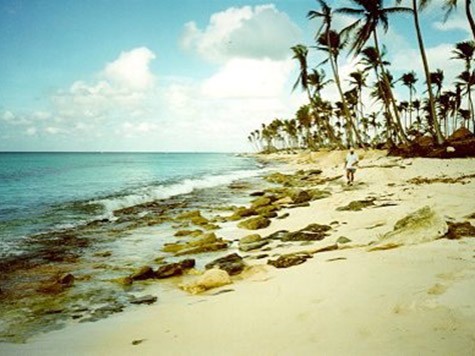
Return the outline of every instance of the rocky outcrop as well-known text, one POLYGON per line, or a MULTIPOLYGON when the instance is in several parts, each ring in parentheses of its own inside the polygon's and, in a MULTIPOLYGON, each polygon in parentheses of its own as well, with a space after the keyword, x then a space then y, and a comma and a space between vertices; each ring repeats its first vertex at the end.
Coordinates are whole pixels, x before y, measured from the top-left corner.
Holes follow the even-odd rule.
POLYGON ((267 218, 262 216, 256 216, 258 217, 253 217, 249 219, 243 221, 238 224, 238 227, 245 229, 251 230, 255 230, 264 228, 270 225, 271 221, 267 218))
POLYGON ((332 229, 329 225, 311 224, 306 227, 300 230, 294 232, 290 232, 282 236, 281 241, 316 241, 323 240, 329 234, 326 232, 332 229))
POLYGON ((235 253, 223 257, 215 260, 205 265, 206 269, 218 268, 226 271, 230 275, 235 275, 241 273, 244 269, 246 265, 245 264, 242 257, 235 253))
POLYGON ((142 266, 129 276, 132 281, 143 280, 149 279, 155 277, 155 274, 151 266, 142 266))
POLYGON ((350 202, 347 206, 339 207, 335 210, 340 211, 360 211, 365 208, 371 206, 375 205, 374 203, 375 199, 374 198, 370 198, 370 199, 359 200, 350 202))
POLYGON ((227 217, 227 220, 230 221, 235 221, 243 219, 243 218, 253 216, 258 214, 254 209, 242 207, 238 207, 231 216, 227 217))
POLYGON ((448 225, 438 214, 429 207, 426 206, 410 214, 396 222, 393 230, 383 235, 380 241, 376 243, 374 247, 381 249, 386 245, 391 246, 395 246, 417 244, 432 241, 444 236, 448 231, 448 225))
POLYGON ((194 281, 190 283, 184 284, 180 286, 182 289, 192 294, 198 294, 210 289, 219 287, 233 283, 229 275, 225 270, 215 268, 205 271, 203 275, 199 277, 194 281))
POLYGON ((239 240, 239 250, 245 252, 258 249, 268 244, 270 240, 264 239, 258 234, 253 234, 244 237, 239 240))
POLYGON ((154 273, 154 278, 161 279, 182 275, 187 269, 192 269, 195 265, 195 259, 186 259, 182 261, 177 263, 170 263, 159 267, 154 273))
POLYGON ((155 296, 150 295, 147 295, 139 297, 132 296, 129 301, 130 301, 131 304, 137 304, 135 305, 144 304, 150 305, 156 302, 158 298, 155 296))
POLYGON ((42 293, 49 294, 57 294, 62 292, 73 285, 75 278, 72 274, 68 273, 59 274, 52 277, 48 280, 44 282, 38 287, 37 291, 42 293))
POLYGON ((448 225, 448 231, 445 237, 449 239, 460 239, 464 237, 475 237, 475 226, 473 226, 470 222, 466 221, 467 222, 449 222, 448 225))
POLYGON ((208 233, 201 236, 196 239, 187 242, 167 243, 162 247, 162 251, 167 252, 173 253, 178 256, 181 255, 201 253, 206 252, 217 251, 228 247, 228 242, 222 239, 216 237, 215 233, 208 233))
POLYGON ((296 254, 288 254, 279 256, 277 259, 273 260, 269 259, 267 263, 277 268, 286 268, 304 263, 308 259, 312 257, 310 254, 294 253, 296 254))

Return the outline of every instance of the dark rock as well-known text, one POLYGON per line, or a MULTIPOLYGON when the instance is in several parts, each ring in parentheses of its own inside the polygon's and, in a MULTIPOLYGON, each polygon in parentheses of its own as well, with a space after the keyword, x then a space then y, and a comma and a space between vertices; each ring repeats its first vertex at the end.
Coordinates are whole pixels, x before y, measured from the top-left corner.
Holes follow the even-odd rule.
POLYGON ((364 208, 374 205, 374 197, 369 199, 354 201, 350 202, 347 206, 339 207, 335 210, 340 211, 360 211, 364 208))
POLYGON ((448 230, 447 235, 443 236, 449 239, 459 239, 463 237, 475 237, 475 226, 473 226, 470 222, 466 221, 467 222, 462 222, 458 223, 454 222, 447 222, 448 226, 448 230))
POLYGON ((340 236, 337 240, 336 242, 339 244, 345 244, 350 242, 353 241, 344 236, 340 236))
POLYGON ((150 266, 144 266, 140 268, 131 275, 129 276, 133 281, 140 280, 144 280, 156 277, 154 272, 150 266))
POLYGON ((244 269, 246 265, 245 264, 242 257, 235 253, 223 257, 215 260, 205 265, 206 269, 218 268, 226 271, 230 275, 235 275, 241 273, 244 269))
POLYGON ((159 279, 170 278, 170 277, 182 275, 185 270, 195 267, 195 259, 186 259, 182 261, 177 263, 170 263, 162 266, 158 268, 155 272, 154 276, 159 279))
POLYGON ((291 196, 292 200, 294 204, 300 204, 304 203, 309 202, 312 198, 308 192, 304 190, 296 190, 291 196))
POLYGON ((149 305, 154 303, 156 302, 158 298, 156 296, 148 295, 146 295, 138 298, 133 295, 130 301, 131 304, 137 304, 135 305, 141 304, 145 304, 149 305))
POLYGON ((196 229, 194 230, 179 230, 176 232, 175 232, 174 236, 178 237, 189 236, 194 236, 194 237, 198 236, 202 234, 202 230, 196 229))
POLYGON ((290 214, 289 213, 285 213, 279 216, 277 216, 277 219, 283 219, 287 218, 290 214))
POLYGON ((136 345, 138 345, 145 341, 145 339, 137 339, 139 340, 134 340, 130 343, 135 346, 136 345))
POLYGON ((39 292, 49 294, 57 294, 62 292, 73 285, 75 279, 73 275, 69 273, 61 274, 54 276, 48 280, 41 283, 37 290, 39 292))
POLYGON ((255 230, 259 229, 264 228, 270 225, 271 221, 267 218, 262 216, 258 216, 243 221, 238 224, 238 227, 251 230, 255 230))
POLYGON ((267 263, 277 268, 286 268, 304 263, 309 258, 311 258, 311 255, 305 254, 286 254, 288 255, 283 255, 279 256, 276 260, 271 260, 269 259, 267 263))
POLYGON ((265 194, 265 192, 261 191, 258 191, 250 193, 250 196, 253 197, 257 197, 264 196, 265 194))
POLYGON ((327 252, 331 251, 338 250, 338 244, 332 244, 327 246, 321 247, 311 251, 312 254, 320 253, 323 252, 327 252))
POLYGON ((262 239, 262 240, 250 243, 242 244, 239 245, 239 250, 246 252, 253 250, 260 249, 260 248, 269 244, 269 241, 262 239))
POLYGON ((295 232, 291 232, 282 237, 281 241, 318 241, 324 239, 328 235, 327 232, 332 228, 328 225, 312 224, 304 228, 295 232))
POLYGON ((256 207, 256 212, 260 215, 264 217, 269 218, 277 217, 278 215, 275 211, 279 209, 277 206, 273 205, 269 205, 257 208, 256 207))

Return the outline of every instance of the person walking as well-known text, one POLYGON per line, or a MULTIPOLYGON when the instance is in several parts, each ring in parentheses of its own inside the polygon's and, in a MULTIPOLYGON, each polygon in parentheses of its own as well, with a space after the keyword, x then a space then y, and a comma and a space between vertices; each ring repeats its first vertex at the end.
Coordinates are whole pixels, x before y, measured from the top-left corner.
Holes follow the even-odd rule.
POLYGON ((346 170, 346 174, 347 182, 348 185, 352 185, 354 180, 354 174, 356 170, 359 160, 358 155, 355 153, 353 148, 350 148, 350 152, 347 155, 345 160, 345 164, 344 166, 346 170))

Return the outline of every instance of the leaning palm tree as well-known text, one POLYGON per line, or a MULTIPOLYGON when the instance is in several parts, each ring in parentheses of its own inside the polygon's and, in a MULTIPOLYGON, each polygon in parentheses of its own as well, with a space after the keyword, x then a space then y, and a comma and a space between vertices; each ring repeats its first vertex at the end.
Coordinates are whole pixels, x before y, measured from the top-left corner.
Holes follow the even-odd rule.
POLYGON ((339 33, 331 29, 333 11, 324 0, 316 0, 320 6, 320 10, 312 10, 308 12, 307 17, 310 19, 321 19, 322 21, 321 25, 315 34, 315 39, 317 43, 317 48, 327 52, 328 60, 330 63, 339 95, 343 106, 342 112, 347 124, 347 138, 351 147, 355 144, 352 133, 354 131, 358 144, 362 144, 361 138, 354 124, 342 89, 340 77, 338 69, 338 57, 340 52, 346 44, 342 39, 339 33))
POLYGON ((400 80, 401 80, 403 85, 407 87, 409 91, 409 101, 408 105, 409 119, 409 128, 412 124, 412 107, 413 97, 415 90, 415 83, 417 82, 417 78, 415 73, 416 72, 412 71, 411 72, 405 73, 401 76, 400 80))
POLYGON ((338 57, 346 43, 342 41, 342 39, 339 33, 330 29, 328 33, 322 33, 317 40, 317 49, 327 52, 329 61, 334 75, 334 81, 341 99, 343 116, 346 122, 346 128, 348 145, 354 146, 355 142, 353 137, 353 133, 355 134, 358 145, 362 144, 361 138, 354 124, 349 107, 342 88, 338 65, 338 57))
MULTIPOLYGON (((384 0, 351 0, 357 7, 355 8, 343 7, 336 10, 336 12, 361 17, 342 31, 346 34, 354 33, 355 35, 351 45, 351 52, 358 54, 372 36, 375 48, 379 59, 381 53, 380 49, 377 29, 379 25, 382 25, 384 32, 388 30, 389 24, 388 15, 396 13, 404 13, 410 11, 410 9, 397 7, 384 8, 383 4, 384 0)), ((385 88, 390 90, 384 95, 388 95, 391 104, 397 130, 400 131, 400 135, 402 142, 407 143, 408 141, 400 120, 396 101, 392 92, 385 66, 379 60, 379 66, 381 74, 380 78, 383 80, 385 88)))
MULTIPOLYGON (((439 123, 437 118, 436 107, 436 100, 433 94, 432 89, 430 77, 430 71, 423 40, 422 32, 420 27, 419 16, 419 11, 425 8, 431 0, 419 0, 419 5, 417 0, 411 0, 412 4, 412 8, 411 10, 413 15, 417 38, 425 75, 426 79, 427 90, 429 98, 429 128, 431 132, 438 144, 442 144, 444 141, 444 139, 441 132, 439 123)), ((396 3, 398 4, 403 0, 396 0, 396 3)))

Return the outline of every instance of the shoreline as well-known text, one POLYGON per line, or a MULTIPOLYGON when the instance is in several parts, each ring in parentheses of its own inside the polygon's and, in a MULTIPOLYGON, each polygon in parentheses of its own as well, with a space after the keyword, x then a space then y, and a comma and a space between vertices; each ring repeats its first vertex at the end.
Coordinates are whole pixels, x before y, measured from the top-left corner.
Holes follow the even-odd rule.
MULTIPOLYGON (((451 353, 461 354, 475 351, 475 304, 469 297, 475 294, 475 239, 467 237, 458 240, 436 239, 430 242, 400 245, 390 249, 370 252, 371 246, 378 243, 381 236, 391 231, 397 221, 427 205, 445 221, 474 223, 475 204, 469 198, 475 189, 475 179, 470 177, 451 183, 439 182, 443 177, 456 179, 475 174, 475 159, 453 159, 449 160, 388 157, 377 151, 358 152, 361 162, 354 187, 346 187, 343 177, 327 182, 323 188, 332 191, 330 196, 309 202, 309 206, 281 210, 289 216, 280 220, 273 219, 269 227, 253 231, 231 228, 217 233, 227 239, 236 240, 255 232, 265 237, 281 230, 296 231, 314 223, 330 225, 332 230, 320 241, 289 243, 273 241, 265 259, 255 259, 261 252, 239 252, 250 267, 228 285, 197 295, 189 295, 175 287, 180 281, 166 281, 168 292, 158 296, 158 303, 117 314, 96 322, 71 325, 63 329, 34 337, 25 344, 0 344, 0 351, 6 355, 21 352, 41 355, 46 354, 102 354, 106 352, 117 354, 155 354, 162 349, 172 354, 222 354, 241 355, 259 350, 260 354, 311 354, 318 350, 323 354, 355 354, 380 353, 384 354, 451 353), (291 253, 307 253, 336 244, 338 249, 314 254, 302 264, 283 269, 277 269, 267 264, 267 260, 291 253), (359 211, 336 210, 356 201, 372 201, 371 205, 359 211), (344 243, 337 243, 342 236, 351 241, 344 243)), ((287 163, 286 172, 318 168, 326 178, 342 175, 342 162, 345 151, 272 156, 266 159, 287 163)))

